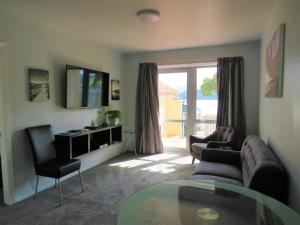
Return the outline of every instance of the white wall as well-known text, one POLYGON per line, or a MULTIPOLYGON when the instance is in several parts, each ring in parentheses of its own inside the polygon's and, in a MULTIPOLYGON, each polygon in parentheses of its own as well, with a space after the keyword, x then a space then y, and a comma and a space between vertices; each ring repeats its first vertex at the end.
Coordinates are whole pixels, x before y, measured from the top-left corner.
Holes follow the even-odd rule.
MULTIPOLYGON (((11 173, 13 177, 13 201, 19 201, 33 194, 34 192, 35 178, 32 157, 27 139, 24 133, 24 128, 31 126, 48 123, 52 124, 54 133, 62 132, 70 129, 81 128, 90 124, 92 119, 96 119, 97 109, 90 110, 86 109, 80 110, 68 110, 63 107, 64 103, 65 67, 66 64, 72 64, 105 71, 110 73, 110 78, 115 78, 121 80, 121 75, 122 55, 117 51, 78 39, 48 27, 28 20, 0 12, 0 41, 6 43, 7 53, 7 60, 5 76, 5 109, 7 113, 6 121, 8 134, 7 141, 8 145, 6 149, 7 153, 12 157, 12 164, 11 173), (35 103, 29 102, 28 93, 28 67, 46 69, 50 71, 50 100, 44 103, 35 103)), ((82 161, 82 168, 86 169, 122 152, 121 145, 87 155, 82 161)), ((53 184, 53 181, 46 178, 41 180, 40 189, 46 188, 53 184)), ((114 108, 120 108, 120 101, 113 101, 114 108)))
POLYGON ((245 61, 245 103, 247 123, 247 134, 258 134, 258 116, 259 94, 260 49, 260 41, 250 42, 229 45, 210 47, 196 48, 175 50, 151 52, 147 53, 133 53, 124 55, 124 63, 125 73, 122 89, 126 90, 124 102, 125 116, 124 125, 125 129, 134 130, 135 108, 135 97, 138 74, 138 64, 141 62, 155 62, 161 65, 168 64, 178 64, 182 63, 216 61, 218 57, 239 56, 243 56, 245 61))
POLYGON ((264 139, 273 149, 285 165, 289 175, 290 181, 290 205, 300 213, 300 166, 299 162, 300 158, 300 74, 300 13, 300 4, 299 0, 277 0, 273 8, 268 22, 263 35, 261 49, 261 83, 259 128, 260 134, 264 139), (265 61, 266 55, 266 49, 268 44, 271 39, 274 32, 281 23, 286 23, 286 31, 284 67, 284 85, 282 98, 264 98, 264 87, 266 71, 265 61))

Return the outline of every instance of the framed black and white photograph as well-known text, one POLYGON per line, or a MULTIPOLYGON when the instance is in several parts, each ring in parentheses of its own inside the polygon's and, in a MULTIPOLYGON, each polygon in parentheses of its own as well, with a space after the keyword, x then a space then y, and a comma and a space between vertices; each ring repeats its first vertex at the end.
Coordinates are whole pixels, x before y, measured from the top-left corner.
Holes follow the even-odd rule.
POLYGON ((37 69, 29 69, 29 88, 30 94, 29 92, 31 102, 43 102, 47 101, 50 97, 49 88, 49 71, 45 70, 37 69))
POLYGON ((111 99, 114 100, 120 100, 120 81, 118 80, 111 80, 111 99))

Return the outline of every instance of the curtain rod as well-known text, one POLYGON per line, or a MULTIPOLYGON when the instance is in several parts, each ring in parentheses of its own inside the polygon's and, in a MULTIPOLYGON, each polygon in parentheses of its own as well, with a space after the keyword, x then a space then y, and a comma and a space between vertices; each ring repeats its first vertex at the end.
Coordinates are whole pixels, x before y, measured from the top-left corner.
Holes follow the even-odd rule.
POLYGON ((200 61, 188 62, 184 62, 169 64, 158 64, 158 68, 161 69, 178 68, 195 67, 202 67, 213 66, 217 66, 217 60, 211 60, 207 61, 203 61, 199 62, 200 61))

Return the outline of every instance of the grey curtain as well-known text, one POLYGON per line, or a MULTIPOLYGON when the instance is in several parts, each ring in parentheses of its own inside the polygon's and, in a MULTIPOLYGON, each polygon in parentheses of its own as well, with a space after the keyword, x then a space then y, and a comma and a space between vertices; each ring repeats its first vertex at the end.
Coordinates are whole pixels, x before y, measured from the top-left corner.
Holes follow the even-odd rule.
POLYGON ((136 137, 136 146, 138 154, 154 154, 163 152, 163 147, 161 139, 159 121, 159 109, 158 86, 158 69, 156 63, 139 63, 139 74, 137 86, 136 99, 136 119, 135 123, 136 137))
POLYGON ((246 123, 245 119, 244 98, 244 62, 243 57, 228 57, 226 58, 219 58, 217 66, 217 74, 218 96, 218 105, 217 122, 217 126, 232 126, 236 129, 237 133, 237 145, 241 146, 246 134, 246 123))

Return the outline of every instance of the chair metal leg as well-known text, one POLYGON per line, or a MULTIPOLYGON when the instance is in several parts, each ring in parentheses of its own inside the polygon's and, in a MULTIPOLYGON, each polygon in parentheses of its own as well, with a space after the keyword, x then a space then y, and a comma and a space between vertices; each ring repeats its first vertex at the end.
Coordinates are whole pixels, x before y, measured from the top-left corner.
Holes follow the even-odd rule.
POLYGON ((37 197, 38 185, 39 179, 39 175, 37 175, 36 183, 35 192, 35 200, 37 197))
POLYGON ((60 202, 60 206, 62 206, 62 199, 61 186, 60 179, 58 178, 59 192, 60 202))
POLYGON ((125 151, 125 153, 128 149, 128 147, 131 141, 131 137, 130 140, 129 138, 126 144, 125 151))
POLYGON ((133 146, 135 153, 136 156, 138 156, 136 145, 134 138, 133 139, 133 146))
POLYGON ((195 161, 195 158, 193 156, 192 163, 193 165, 195 161))
POLYGON ((82 192, 84 192, 84 188, 83 184, 80 170, 78 170, 78 172, 79 176, 82 189, 82 192))

